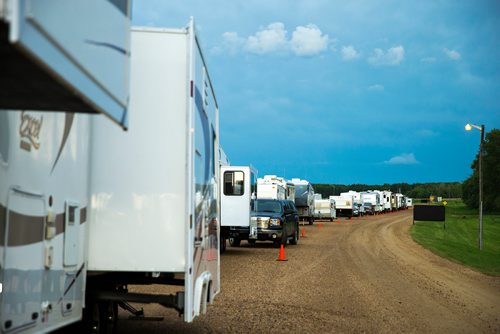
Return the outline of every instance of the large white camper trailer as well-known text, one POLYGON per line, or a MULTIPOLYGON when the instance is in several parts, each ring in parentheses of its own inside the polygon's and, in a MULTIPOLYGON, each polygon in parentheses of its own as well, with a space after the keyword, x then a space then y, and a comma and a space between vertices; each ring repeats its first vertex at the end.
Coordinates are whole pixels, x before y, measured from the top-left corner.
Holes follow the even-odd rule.
POLYGON ((329 198, 335 201, 336 211, 336 217, 352 217, 354 213, 354 203, 353 198, 354 197, 346 195, 348 196, 330 196, 329 198))
POLYGON ((89 215, 89 146, 90 116, 86 113, 104 113, 123 128, 127 127, 130 45, 130 1, 100 1, 96 0, 72 2, 58 1, 0 0, 0 116, 0 332, 5 333, 34 333, 51 332, 81 319, 85 304, 86 258, 86 244, 89 215))
POLYGON ((125 133, 100 120, 95 120, 92 125, 91 194, 88 258, 88 291, 100 304, 113 305, 117 302, 153 302, 176 309, 183 314, 184 321, 189 322, 206 311, 206 307, 220 290, 220 269, 219 246, 220 224, 218 193, 219 179, 219 138, 218 105, 192 20, 188 27, 182 29, 132 28, 131 39, 130 128, 125 133), (182 285, 174 295, 128 294, 128 284, 151 284, 182 285))
POLYGON ((336 217, 336 209, 335 200, 332 198, 327 199, 315 198, 314 203, 315 210, 314 211, 314 215, 315 219, 328 219, 332 221, 337 218, 336 217))
POLYGON ((365 210, 361 196, 361 194, 362 193, 351 190, 347 191, 349 192, 344 192, 340 193, 340 196, 351 196, 353 200, 354 204, 354 211, 358 210, 357 211, 357 215, 362 216, 365 214, 365 210))
POLYGON ((84 302, 85 284, 85 241, 88 222, 88 163, 89 141, 89 116, 83 114, 23 111, 0 111, 0 327, 2 333, 21 332, 49 332, 81 319, 84 302))
POLYGON ((386 212, 390 212, 391 210, 391 202, 392 192, 387 190, 383 190, 385 191, 382 191, 382 199, 383 211, 386 212))
POLYGON ((220 190, 221 214, 221 250, 225 250, 225 243, 228 238, 231 242, 231 246, 239 246, 241 240, 248 240, 257 239, 257 231, 256 227, 252 229, 250 226, 250 220, 251 202, 256 196, 256 172, 251 166, 222 166, 220 171, 222 185, 220 190))
POLYGON ((298 211, 300 220, 307 220, 311 226, 314 222, 314 190, 311 183, 306 180, 302 180, 298 178, 293 178, 289 181, 295 186, 295 204, 298 211))
POLYGON ((282 178, 275 175, 266 175, 262 178, 258 178, 257 183, 257 198, 262 199, 277 199, 282 200, 287 198, 286 181, 282 178))
POLYGON ((370 214, 379 214, 382 210, 382 208, 380 202, 380 195, 378 192, 374 192, 374 191, 369 190, 361 193, 362 200, 364 204, 365 208, 371 210, 370 214))

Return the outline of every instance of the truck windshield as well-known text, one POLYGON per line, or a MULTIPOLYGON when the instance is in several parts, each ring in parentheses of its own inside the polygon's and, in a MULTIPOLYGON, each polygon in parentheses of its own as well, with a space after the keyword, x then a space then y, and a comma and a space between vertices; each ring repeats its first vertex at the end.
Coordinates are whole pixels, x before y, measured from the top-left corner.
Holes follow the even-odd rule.
POLYGON ((279 201, 273 201, 267 200, 269 201, 256 200, 254 204, 254 210, 257 212, 265 212, 280 213, 282 209, 281 204, 279 201))

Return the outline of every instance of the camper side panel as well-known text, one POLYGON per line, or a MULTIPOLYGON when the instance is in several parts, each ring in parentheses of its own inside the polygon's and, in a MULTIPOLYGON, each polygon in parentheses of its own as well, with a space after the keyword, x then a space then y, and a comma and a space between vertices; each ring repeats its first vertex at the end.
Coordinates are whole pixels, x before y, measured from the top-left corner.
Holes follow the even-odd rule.
POLYGON ((185 237, 189 222, 186 205, 187 183, 187 94, 188 90, 187 73, 187 45, 185 31, 166 35, 159 32, 146 32, 132 30, 132 37, 130 121, 131 127, 125 133, 101 117, 95 117, 93 124, 92 142, 91 221, 89 244, 89 270, 109 271, 184 272, 186 262, 185 237))
POLYGON ((0 281, 1 285, 0 304, 0 332, 48 332, 81 319, 84 296, 86 271, 84 267, 85 242, 87 222, 88 174, 88 115, 78 115, 71 113, 60 113, 25 111, 1 111, 0 116, 0 281))

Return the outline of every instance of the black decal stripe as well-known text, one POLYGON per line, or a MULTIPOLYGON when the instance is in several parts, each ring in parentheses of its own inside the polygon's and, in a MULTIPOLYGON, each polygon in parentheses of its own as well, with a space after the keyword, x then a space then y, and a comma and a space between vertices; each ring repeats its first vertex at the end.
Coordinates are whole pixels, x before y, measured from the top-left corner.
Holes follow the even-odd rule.
POLYGON ((7 246, 18 246, 36 243, 43 240, 44 224, 45 217, 23 215, 18 213, 14 211, 9 211, 9 231, 7 239, 7 246))
POLYGON ((7 210, 6 212, 6 207, 0 205, 0 246, 4 246, 5 242, 5 236, 6 222, 7 216, 6 217, 7 210))
POLYGON ((118 46, 107 42, 103 42, 86 39, 85 42, 92 45, 106 47, 119 52, 125 55, 127 54, 127 51, 124 49, 118 46))
POLYGON ((65 123, 63 135, 58 153, 53 165, 51 172, 52 173, 59 159, 63 149, 67 140, 73 123, 74 117, 74 113, 65 113, 65 123))
MULTIPOLYGON (((43 216, 32 216, 21 214, 11 210, 9 212, 9 230, 7 244, 9 246, 21 246, 40 242, 44 240, 44 231, 45 221, 47 217, 43 216)), ((5 246, 5 239, 7 215, 7 210, 5 206, 0 205, 0 246, 5 246)), ((60 213, 55 216, 56 235, 64 233, 65 213, 60 213)), ((85 223, 87 218, 87 208, 85 207, 80 209, 80 224, 85 223)))

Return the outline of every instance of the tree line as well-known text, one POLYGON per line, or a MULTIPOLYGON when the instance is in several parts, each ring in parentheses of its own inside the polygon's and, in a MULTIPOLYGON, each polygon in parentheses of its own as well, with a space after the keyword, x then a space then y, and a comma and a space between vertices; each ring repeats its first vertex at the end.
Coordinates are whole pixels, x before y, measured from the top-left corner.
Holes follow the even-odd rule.
MULTIPOLYGON (((477 154, 475 159, 471 165, 473 171, 472 175, 463 182, 415 183, 414 184, 404 183, 370 185, 364 184, 353 184, 349 185, 335 184, 313 184, 315 192, 321 194, 323 198, 327 198, 332 195, 339 195, 350 190, 358 191, 375 190, 387 190, 401 193, 411 198, 418 199, 425 199, 431 196, 447 198, 462 198, 466 205, 471 208, 479 208, 479 157, 477 154)), ((500 212, 500 129, 494 129, 485 134, 485 139, 483 147, 483 210, 490 212, 500 212)))
MULTIPOLYGON (((493 212, 500 212, 500 129, 494 129, 486 134, 483 149, 483 210, 493 212)), ((471 165, 473 172, 471 176, 463 182, 462 189, 463 195, 462 197, 466 205, 472 208, 479 208, 479 154, 477 154, 475 159, 471 165)))

